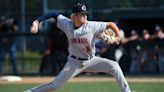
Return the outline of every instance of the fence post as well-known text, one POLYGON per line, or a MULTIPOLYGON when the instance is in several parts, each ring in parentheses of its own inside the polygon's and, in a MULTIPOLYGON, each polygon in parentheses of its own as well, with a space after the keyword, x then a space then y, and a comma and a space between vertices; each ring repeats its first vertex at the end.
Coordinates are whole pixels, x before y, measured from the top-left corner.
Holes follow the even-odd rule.
MULTIPOLYGON (((26 59, 25 61, 26 51, 26 37, 24 36, 22 37, 21 38, 21 43, 22 57, 22 62, 21 66, 22 70, 21 68, 22 72, 23 72, 25 68, 25 63, 26 59)), ((24 32, 25 32, 25 0, 21 0, 21 31, 24 32)))

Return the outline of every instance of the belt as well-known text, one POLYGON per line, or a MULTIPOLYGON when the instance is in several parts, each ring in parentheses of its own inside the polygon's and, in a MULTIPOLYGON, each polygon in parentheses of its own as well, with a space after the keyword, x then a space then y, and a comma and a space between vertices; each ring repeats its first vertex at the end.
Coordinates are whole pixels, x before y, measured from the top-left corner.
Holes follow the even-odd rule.
MULTIPOLYGON (((89 60, 89 59, 77 57, 78 56, 71 55, 72 58, 79 60, 89 60)), ((90 57, 90 59, 91 59, 91 58, 90 57)))

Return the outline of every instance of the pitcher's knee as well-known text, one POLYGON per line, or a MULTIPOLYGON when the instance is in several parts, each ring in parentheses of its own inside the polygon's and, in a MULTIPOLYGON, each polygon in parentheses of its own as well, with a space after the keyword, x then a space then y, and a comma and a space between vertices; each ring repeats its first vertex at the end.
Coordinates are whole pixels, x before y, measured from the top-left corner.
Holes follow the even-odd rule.
POLYGON ((56 90, 61 87, 60 82, 59 84, 52 82, 49 83, 49 84, 51 88, 51 90, 55 91, 56 90))
POLYGON ((116 75, 120 70, 120 67, 118 63, 116 62, 114 62, 113 65, 112 70, 111 68, 110 72, 112 75, 116 75))
POLYGON ((58 87, 51 82, 49 85, 51 90, 55 91, 58 87))
POLYGON ((116 70, 120 68, 119 64, 117 63, 119 62, 115 62, 111 65, 113 65, 112 69, 113 67, 113 70, 116 70))

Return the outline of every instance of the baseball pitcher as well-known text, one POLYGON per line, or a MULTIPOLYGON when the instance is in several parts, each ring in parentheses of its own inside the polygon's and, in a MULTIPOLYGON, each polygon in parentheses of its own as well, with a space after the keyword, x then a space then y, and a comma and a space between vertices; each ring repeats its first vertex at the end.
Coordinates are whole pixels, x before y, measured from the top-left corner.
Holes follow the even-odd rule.
POLYGON ((38 31, 39 23, 47 19, 52 18, 56 19, 57 23, 57 26, 65 33, 67 37, 69 42, 69 46, 68 48, 69 54, 67 60, 67 62, 62 70, 56 77, 53 81, 46 84, 42 84, 35 87, 24 92, 51 92, 56 90, 62 86, 64 84, 70 79, 74 77, 80 73, 84 71, 87 72, 101 72, 108 73, 114 76, 121 89, 121 92, 131 92, 131 91, 127 82, 120 67, 118 63, 112 60, 95 56, 95 40, 98 36, 100 38, 109 44, 119 44, 119 43, 121 39, 119 29, 114 22, 106 22, 88 21, 87 18, 87 13, 88 13, 85 5, 80 3, 78 3, 73 6, 72 11, 72 15, 71 13, 70 19, 66 17, 61 14, 58 14, 54 12, 52 13, 48 13, 38 18, 32 23, 31 32, 33 33, 37 33, 38 31), (110 32, 112 30, 114 33, 110 32))

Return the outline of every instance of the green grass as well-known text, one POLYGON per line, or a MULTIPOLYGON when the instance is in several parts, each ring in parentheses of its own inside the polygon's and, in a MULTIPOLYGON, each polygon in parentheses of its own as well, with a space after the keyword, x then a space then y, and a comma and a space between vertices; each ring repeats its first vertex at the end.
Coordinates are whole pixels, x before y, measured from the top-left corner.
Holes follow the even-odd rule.
MULTIPOLYGON (((54 92, 120 92, 120 90, 117 84, 115 83, 117 82, 79 82, 77 83, 68 83, 66 84, 58 90, 54 92)), ((135 82, 131 82, 129 83, 132 90, 135 90, 135 92, 164 92, 164 83, 156 83, 158 82, 154 83, 155 82, 151 83, 147 83, 135 82)), ((38 84, 0 84, 0 92, 22 92, 26 89, 31 88, 37 85, 38 84)))

